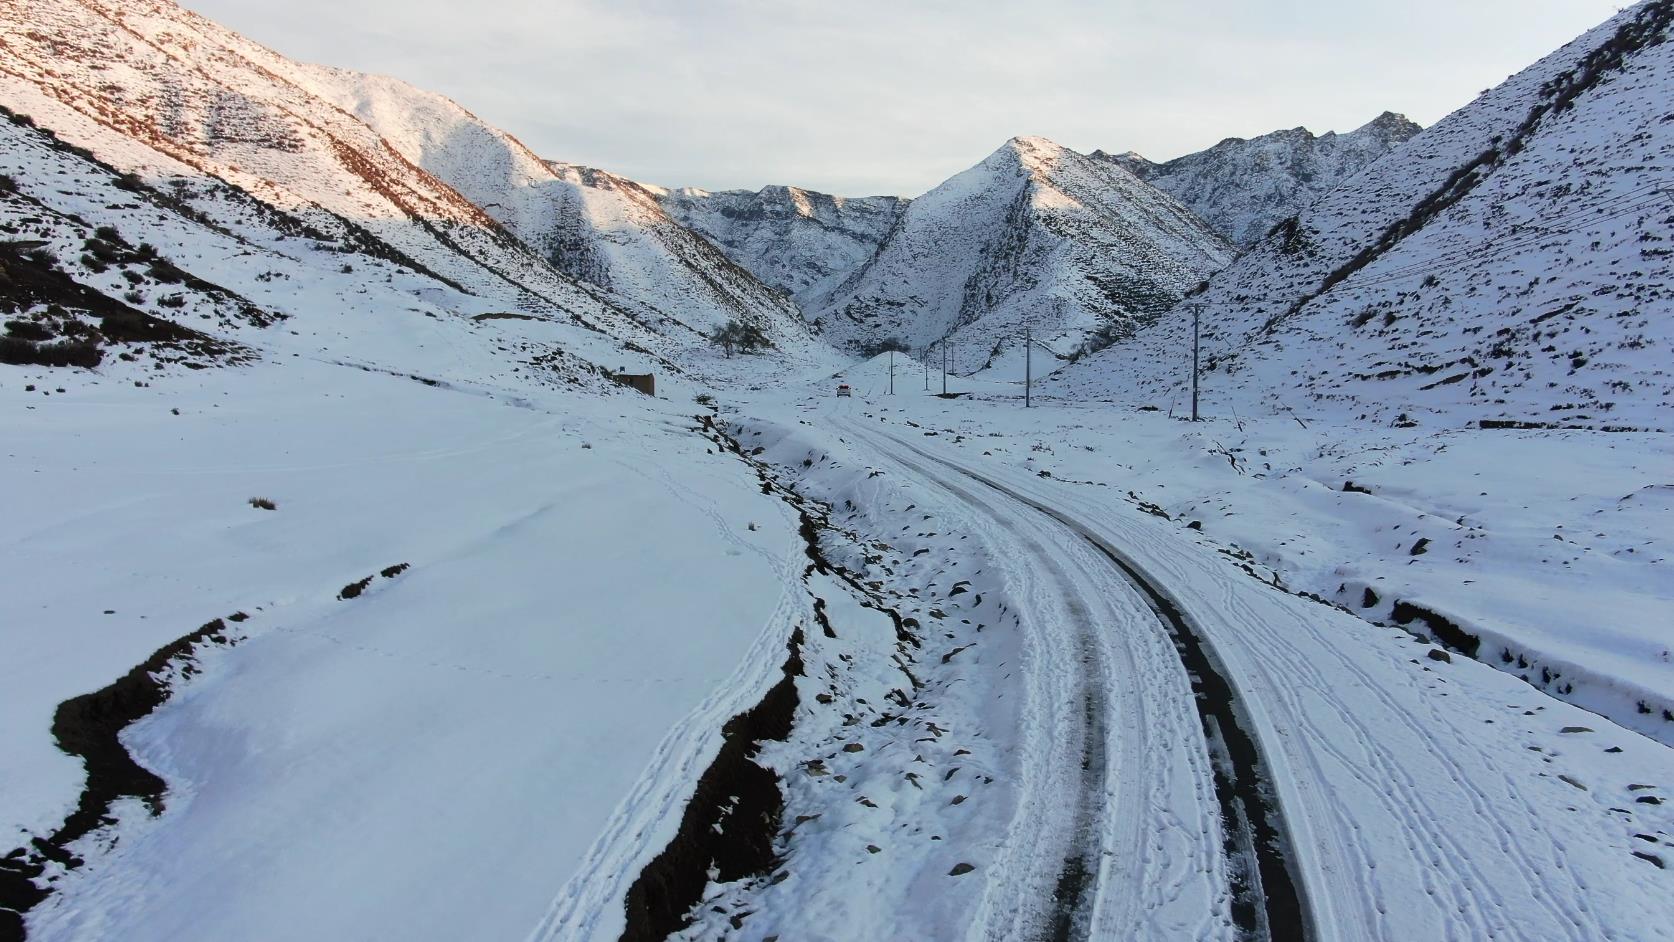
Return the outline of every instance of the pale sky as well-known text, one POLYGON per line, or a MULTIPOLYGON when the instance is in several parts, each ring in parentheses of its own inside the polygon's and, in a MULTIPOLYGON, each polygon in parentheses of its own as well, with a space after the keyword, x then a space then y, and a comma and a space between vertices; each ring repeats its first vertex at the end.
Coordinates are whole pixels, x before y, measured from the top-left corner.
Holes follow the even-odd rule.
POLYGON ((1135 150, 1158 160, 1205 148, 1228 136, 1244 137, 1300 125, 1318 132, 1350 130, 1388 109, 1427 125, 1616 12, 1614 0, 1201 0, 1197 3, 1073 0, 549 0, 184 0, 187 6, 293 58, 395 76, 452 98, 550 158, 597 166, 646 182, 717 189, 792 184, 844 195, 918 194, 979 161, 1013 135, 1042 135, 1078 150, 1135 150))

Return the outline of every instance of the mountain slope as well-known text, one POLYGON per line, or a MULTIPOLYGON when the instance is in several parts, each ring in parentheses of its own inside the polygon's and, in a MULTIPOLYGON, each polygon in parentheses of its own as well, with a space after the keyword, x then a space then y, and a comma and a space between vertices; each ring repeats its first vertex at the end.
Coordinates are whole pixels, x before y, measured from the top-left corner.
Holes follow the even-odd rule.
POLYGON ((899 340, 917 349, 948 335, 959 371, 999 367, 1022 375, 1022 332, 1027 325, 1040 341, 1065 356, 1098 333, 1124 330, 1166 310, 1182 293, 1231 259, 1231 249, 1185 208, 1116 165, 1081 155, 1041 138, 1015 138, 982 162, 914 201, 873 259, 836 289, 815 300, 809 312, 833 343, 855 349, 886 340, 899 340))
MULTIPOLYGON (((1674 126, 1665 103, 1674 95, 1674 3, 1657 0, 1627 10, 1476 99, 1316 203, 1217 276, 1199 298, 1205 328, 1206 386, 1217 400, 1300 408, 1307 403, 1371 420, 1456 421, 1590 427, 1668 427, 1674 387, 1667 365, 1674 290, 1674 126)), ((1066 387, 1087 395, 1115 395, 1160 404, 1180 400, 1189 381, 1181 351, 1189 349, 1191 305, 1181 305, 1157 326, 1063 375, 1066 387)))
MULTIPOLYGON (((155 186, 36 125, 32 118, 7 110, 0 124, 0 243, 0 272, 10 287, 0 304, 6 318, 7 362, 48 364, 65 344, 81 347, 80 366, 99 366, 98 378, 151 378, 188 369, 261 358, 300 357, 367 366, 435 382, 462 381, 568 386, 598 372, 591 362, 615 362, 624 352, 623 342, 590 322, 532 304, 517 321, 497 319, 516 296, 470 294, 353 226, 329 231, 262 203, 236 187, 195 176, 159 176, 155 186)), ((646 353, 630 361, 646 367, 667 362, 646 353)), ((594 301, 584 312, 610 315, 612 310, 594 301)))
POLYGON ((407 159, 459 191, 564 274, 654 309, 656 318, 705 333, 733 318, 756 324, 782 349, 806 349, 811 341, 793 307, 698 236, 678 224, 663 211, 650 189, 611 173, 539 158, 513 136, 491 126, 450 100, 392 78, 319 67, 304 67, 319 94, 366 122, 407 159))
POLYGON ((693 188, 652 189, 670 215, 726 252, 728 256, 766 283, 785 291, 802 304, 833 288, 872 256, 911 201, 907 198, 890 196, 845 198, 788 186, 767 186, 758 191, 739 190, 711 192, 693 188))
MULTIPOLYGON (((670 262, 667 280, 677 298, 636 296, 572 277, 555 265, 539 224, 559 218, 553 193, 566 197, 575 190, 507 136, 480 123, 452 103, 395 82, 296 64, 184 9, 159 1, 119 4, 93 0, 2 1, 0 12, 0 100, 144 188, 176 199, 204 227, 294 258, 321 263, 320 250, 352 257, 308 268, 357 267, 375 259, 420 277, 393 307, 431 308, 430 316, 447 318, 510 311, 556 327, 568 349, 586 348, 600 363, 660 371, 737 372, 713 353, 705 336, 717 322, 734 315, 758 320, 791 351, 819 355, 790 306, 708 249, 709 271, 695 272, 670 262), (441 176, 473 189, 470 199, 441 176), (364 103, 364 120, 344 107, 364 103)), ((335 311, 388 312, 389 300, 369 303, 364 282, 335 311)), ((186 269, 213 283, 247 280, 256 272, 211 267, 200 272, 181 259, 186 269)), ((496 329, 554 340, 553 327, 506 321, 496 329)), ((377 357, 398 348, 334 350, 338 356, 377 357)), ((126 232, 119 200, 98 211, 126 232)), ((664 241, 699 242, 678 231, 664 241)), ((634 233, 644 241, 659 241, 657 234, 634 233)))
POLYGON ((1179 200, 1235 245, 1246 248, 1260 241, 1272 228, 1420 132, 1423 128, 1401 115, 1387 112, 1351 133, 1316 135, 1302 127, 1277 131, 1251 139, 1227 138, 1209 149, 1158 164, 1133 153, 1110 155, 1098 150, 1092 155, 1113 161, 1179 200))

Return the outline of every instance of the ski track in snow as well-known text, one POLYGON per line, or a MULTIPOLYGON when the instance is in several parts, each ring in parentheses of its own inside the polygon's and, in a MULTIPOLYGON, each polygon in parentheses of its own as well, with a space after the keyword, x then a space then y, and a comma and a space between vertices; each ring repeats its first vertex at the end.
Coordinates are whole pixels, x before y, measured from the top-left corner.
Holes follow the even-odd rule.
MULTIPOLYGON (((812 620, 812 600, 801 579, 802 556, 798 539, 793 537, 783 553, 773 554, 740 537, 713 503, 691 487, 685 486, 660 465, 648 467, 618 460, 617 464, 630 474, 650 476, 679 499, 711 520, 721 538, 741 551, 755 553, 777 569, 781 590, 777 603, 737 669, 663 739, 639 779, 527 939, 533 941, 616 938, 626 921, 621 901, 645 864, 667 845, 691 796, 692 786, 712 760, 726 721, 755 701, 780 675, 786 639, 796 625, 812 620)), ((796 533, 796 522, 785 504, 776 506, 790 532, 796 533)))

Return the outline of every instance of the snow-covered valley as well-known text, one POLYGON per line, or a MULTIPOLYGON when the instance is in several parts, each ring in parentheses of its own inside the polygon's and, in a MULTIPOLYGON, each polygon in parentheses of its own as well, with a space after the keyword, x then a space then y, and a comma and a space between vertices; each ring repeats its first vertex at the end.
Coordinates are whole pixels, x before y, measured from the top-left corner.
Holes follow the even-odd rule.
MULTIPOLYGON (((1023 874, 1058 880, 1061 862, 1026 864, 1015 855, 1040 845, 1080 784, 1053 775, 1077 764, 1032 751, 1072 748, 1083 705, 1065 671, 1085 657, 1065 634, 1084 619, 1106 627, 1097 656, 1108 724, 1100 807, 1149 809, 1140 818, 1071 829, 1102 836, 1092 867, 1098 883, 1071 923, 1094 937, 1236 937, 1251 931, 1238 915, 1237 854, 1229 865, 1196 835, 1212 784, 1187 750, 1158 749, 1157 738, 1200 738, 1178 659, 1140 597, 1097 583, 1098 561, 1073 544, 1091 533, 1159 582, 1212 646, 1261 744, 1291 846, 1292 871, 1322 938, 1660 937, 1666 874, 1642 855, 1665 859, 1671 827, 1660 786, 1670 773, 1668 720, 1638 710, 1625 690, 1668 692, 1674 667, 1665 657, 1668 584, 1651 533, 1664 512, 1650 509, 1616 536, 1646 554, 1611 570, 1609 613, 1589 629, 1574 615, 1600 596, 1600 573, 1530 560, 1538 539, 1509 525, 1555 486, 1535 480, 1478 507, 1480 546, 1426 574, 1408 548, 1436 512, 1325 485, 1311 477, 1352 473, 1371 490, 1408 477, 1389 453, 1423 454, 1430 447, 1314 426, 1306 433, 1287 415, 1190 427, 1163 416, 1057 403, 1026 412, 1012 391, 976 388, 955 401, 915 392, 888 397, 878 368, 844 375, 868 394, 852 406, 813 399, 783 419, 755 404, 738 405, 740 427, 763 432, 812 423, 766 453, 804 487, 848 511, 833 518, 905 550, 958 561, 923 591, 944 601, 921 660, 935 665, 944 653, 976 675, 988 664, 1014 665, 1023 690, 995 692, 998 702, 1022 695, 1008 791, 979 796, 1019 806, 998 845, 965 844, 987 886, 939 888, 938 895, 970 893, 975 925, 1004 913, 1005 936, 1034 937, 1054 921, 1023 874), (1483 634, 1477 661, 1415 617, 1404 627, 1388 615, 1395 592, 1483 634), (1571 692, 1498 656, 1502 641, 1531 653, 1558 642, 1547 664, 1586 646, 1593 665, 1563 663, 1571 692), (1262 461, 1251 441, 1305 465, 1272 472, 1233 469, 1217 439, 1262 461), (1593 900, 1599 878, 1613 887, 1608 908, 1593 900), (1468 571, 1468 602, 1446 593, 1468 571), (1363 586, 1383 594, 1379 606, 1361 607, 1363 586), (1066 572, 1075 590, 1053 586, 1052 572, 1066 572), (1325 507, 1339 499, 1368 502, 1369 508, 1325 507), (1459 905, 1435 905, 1443 886, 1459 905)), ((918 751, 915 726, 973 678, 925 683, 893 748, 907 746, 903 770, 933 781, 948 763, 918 751)), ((1479 453, 1424 480, 1428 500, 1466 500, 1444 482, 1471 487, 1499 460, 1479 453)), ((811 924, 794 890, 747 891, 748 907, 775 914, 766 934, 811 924)), ((1631 463, 1600 490, 1654 482, 1669 457, 1660 442, 1646 442, 1635 473, 1631 463)), ((844 814, 843 828, 888 827, 893 816, 861 806, 844 814)), ((886 931, 913 908, 905 900, 857 936, 886 931)), ((942 721, 951 736, 997 726, 990 711, 972 723, 942 721)), ((1591 520, 1601 498, 1564 509, 1563 521, 1591 520)), ((963 803, 945 813, 944 835, 969 825, 963 803)), ((876 899, 893 877, 881 884, 830 897, 876 899)), ((787 870, 797 871, 800 831, 788 839, 787 870)), ((902 577, 886 562, 872 571, 888 584, 902 577)), ((863 784, 851 794, 892 807, 863 784)), ((829 746, 814 761, 842 761, 829 746)))
POLYGON ((1670 578, 1674 130, 1674 0, 1639 2, 1425 130, 1389 112, 1354 133, 1277 132, 1157 164, 1020 136, 924 195, 843 197, 791 185, 720 191, 654 185, 535 150, 453 101, 393 78, 295 62, 165 0, 0 0, 0 855, 0 940, 623 939, 1674 940, 1674 579, 1670 578))

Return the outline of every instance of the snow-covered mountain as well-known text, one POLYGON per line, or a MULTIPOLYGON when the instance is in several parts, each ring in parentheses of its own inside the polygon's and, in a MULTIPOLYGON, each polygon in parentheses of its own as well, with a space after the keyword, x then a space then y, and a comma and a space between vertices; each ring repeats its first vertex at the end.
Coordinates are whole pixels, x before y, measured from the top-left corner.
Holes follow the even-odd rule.
POLYGON ((1115 155, 1096 150, 1093 156, 1111 160, 1179 200, 1234 244, 1246 248, 1255 244, 1272 228, 1423 130, 1404 116, 1388 111, 1353 132, 1316 135, 1304 127, 1276 131, 1252 139, 1228 138, 1206 150, 1157 164, 1134 152, 1115 155))
POLYGON ((1058 377, 1082 394, 1119 396, 1163 406, 1185 400, 1192 308, 1203 312, 1207 394, 1240 407, 1334 408, 1373 422, 1457 420, 1552 426, 1668 428, 1674 381, 1668 369, 1674 285, 1674 126, 1666 104, 1674 95, 1674 3, 1658 0, 1629 9, 1482 95, 1284 224, 1211 281, 1207 290, 1128 343, 1111 348, 1058 377))
MULTIPOLYGON (((601 363, 667 372, 690 369, 713 360, 705 334, 732 317, 755 323, 787 354, 804 359, 821 355, 793 306, 661 213, 652 197, 621 183, 604 188, 551 168, 513 139, 448 101, 398 82, 292 62, 202 17, 161 0, 119 4, 96 0, 0 2, 1 102, 49 132, 50 142, 20 124, 7 131, 9 142, 77 174, 125 173, 122 184, 194 231, 160 250, 184 271, 252 298, 265 295, 280 311, 304 303, 318 319, 318 301, 253 281, 263 266, 200 255, 203 246, 228 240, 283 257, 293 283, 322 289, 340 281, 346 300, 329 305, 337 315, 415 308, 450 322, 449 329, 478 330, 470 316, 510 312, 559 327, 499 323, 501 332, 542 334, 541 341, 601 363), (415 284, 395 289, 400 302, 372 298, 388 265, 415 284)), ((19 153, 7 171, 32 200, 122 232, 150 232, 147 210, 130 198, 81 207, 48 184, 52 173, 19 153)), ((328 351, 339 356, 384 356, 392 349, 356 350, 339 335, 328 351)), ((351 316, 328 320, 338 335, 366 329, 351 316)), ((98 273, 70 265, 69 275, 84 282, 98 273)))
POLYGON ((1024 328, 1061 355, 1068 355, 1096 335, 1124 331, 1167 310, 1182 294, 1232 258, 1232 248, 1174 200, 1109 161, 1092 159, 1039 137, 1019 137, 1008 142, 983 161, 912 202, 873 258, 835 289, 814 300, 807 311, 830 341, 853 350, 894 339, 916 349, 948 336, 954 364, 960 372, 996 367, 1021 375, 1024 328))
POLYGON ((1642 2, 1346 180, 1241 255, 1179 201, 1111 161, 1024 137, 910 205, 782 192, 683 195, 540 156, 448 100, 392 80, 297 64, 159 0, 0 0, 0 721, 0 940, 788 938, 833 925, 846 937, 1361 938, 1632 939, 1666 931, 1674 828, 1674 669, 1665 628, 1674 213, 1674 0, 1642 2), (914 362, 892 354, 840 366, 811 322, 848 347, 951 338, 954 395, 881 397, 914 362), (1177 423, 1195 312, 1203 314, 1209 423, 1177 423), (1019 332, 1076 361, 1023 409, 1019 332), (703 335, 735 317, 770 334, 777 356, 725 358, 703 335), (657 398, 609 381, 622 368, 657 372, 657 398))
POLYGON ((738 190, 711 192, 695 188, 653 189, 667 212, 680 223, 703 236, 763 282, 786 291, 802 305, 832 289, 872 257, 911 201, 897 196, 847 198, 777 184, 756 191, 738 190))
POLYGON ((541 159, 514 137, 486 123, 451 100, 392 78, 327 68, 307 67, 317 88, 333 102, 363 120, 409 160, 460 192, 565 274, 650 307, 660 316, 706 331, 733 318, 758 325, 781 348, 807 347, 809 338, 794 307, 711 245, 664 214, 651 189, 606 171, 541 159))

